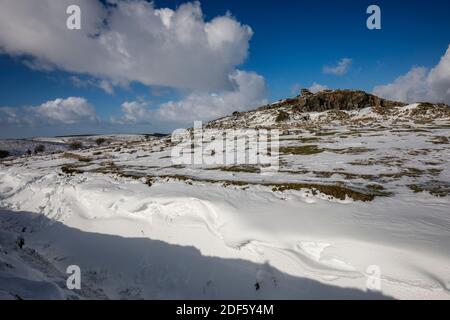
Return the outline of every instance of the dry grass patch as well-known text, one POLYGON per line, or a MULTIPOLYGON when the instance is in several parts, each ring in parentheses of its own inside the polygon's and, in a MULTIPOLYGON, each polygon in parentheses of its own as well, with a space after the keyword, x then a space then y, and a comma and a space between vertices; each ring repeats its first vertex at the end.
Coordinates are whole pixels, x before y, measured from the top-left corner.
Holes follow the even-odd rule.
POLYGON ((79 160, 77 161, 84 162, 90 162, 93 160, 89 158, 78 154, 68 152, 64 152, 61 156, 61 158, 72 159, 79 160))
POLYGON ((321 131, 319 132, 315 132, 315 136, 319 137, 324 136, 333 136, 339 133, 340 132, 332 131, 321 131))
POLYGON ((304 189, 308 189, 312 191, 313 195, 317 195, 319 192, 329 196, 340 200, 344 200, 348 197, 356 201, 362 201, 366 202, 371 201, 375 198, 375 195, 361 192, 338 184, 334 185, 311 184, 309 183, 288 183, 284 184, 274 184, 272 190, 275 191, 300 190, 304 189))
POLYGON ((445 197, 450 195, 450 184, 438 181, 431 181, 426 184, 420 185, 417 184, 413 184, 408 186, 414 193, 427 192, 434 196, 439 197, 445 197))
POLYGON ((403 165, 405 160, 395 157, 383 157, 378 159, 372 158, 356 160, 351 162, 347 163, 354 166, 371 166, 378 165, 391 167, 403 165))
POLYGON ((409 155, 415 156, 420 155, 426 155, 428 154, 433 150, 429 149, 412 149, 414 150, 410 150, 406 153, 409 155))
POLYGON ((438 168, 431 168, 427 169, 427 170, 430 175, 436 176, 439 176, 440 174, 443 170, 444 169, 438 168))
POLYGON ((431 131, 429 130, 424 129, 420 128, 416 128, 406 127, 408 128, 401 129, 397 129, 391 130, 391 132, 398 133, 406 133, 410 132, 421 133, 431 133, 431 131))
POLYGON ((83 171, 74 166, 69 165, 65 165, 61 167, 61 171, 66 174, 70 175, 79 174, 83 173, 83 171))
POLYGON ((320 148, 316 145, 306 145, 302 146, 292 146, 280 147, 278 151, 282 154, 303 155, 310 155, 322 153, 324 150, 320 148))
POLYGON ((348 197, 356 201, 372 201, 376 196, 387 195, 376 192, 369 192, 365 193, 362 191, 355 190, 339 184, 333 185, 306 183, 285 183, 281 184, 267 183, 256 183, 233 180, 217 180, 201 179, 185 176, 171 175, 173 176, 159 176, 159 178, 164 178, 173 179, 186 182, 189 181, 205 182, 210 183, 221 183, 223 187, 236 186, 261 185, 271 187, 273 191, 278 191, 282 192, 288 190, 296 190, 307 189, 312 191, 313 195, 317 195, 319 192, 339 200, 344 200, 348 197))
POLYGON ((367 148, 363 147, 348 147, 350 148, 335 149, 327 148, 326 151, 327 151, 339 154, 347 154, 354 155, 366 153, 372 151, 374 151, 374 149, 367 148))
POLYGON ((377 177, 377 176, 369 174, 351 173, 343 171, 313 171, 313 172, 317 177, 324 178, 330 178, 335 175, 340 175, 344 177, 344 178, 348 180, 359 179, 371 180, 377 177))
POLYGON ((118 174, 122 173, 121 169, 112 161, 109 161, 101 163, 101 167, 93 170, 92 172, 105 174, 112 173, 118 174))
POLYGON ((450 144, 450 141, 448 137, 444 136, 436 136, 431 139, 433 140, 430 140, 431 143, 436 144, 450 144))
POLYGON ((236 172, 255 173, 259 173, 261 172, 260 168, 253 166, 246 165, 243 165, 239 166, 233 166, 216 168, 214 169, 218 169, 222 171, 229 172, 236 172))
POLYGON ((283 136, 280 139, 280 141, 298 141, 305 144, 309 143, 316 142, 320 141, 322 139, 319 137, 313 137, 315 136, 309 137, 292 137, 288 136, 285 138, 284 139, 283 136))
POLYGON ((302 137, 298 139, 300 142, 305 143, 316 142, 322 140, 318 137, 302 137))
POLYGON ((371 191, 378 192, 384 192, 385 190, 385 189, 382 185, 378 184, 369 184, 368 186, 367 184, 367 189, 371 191))

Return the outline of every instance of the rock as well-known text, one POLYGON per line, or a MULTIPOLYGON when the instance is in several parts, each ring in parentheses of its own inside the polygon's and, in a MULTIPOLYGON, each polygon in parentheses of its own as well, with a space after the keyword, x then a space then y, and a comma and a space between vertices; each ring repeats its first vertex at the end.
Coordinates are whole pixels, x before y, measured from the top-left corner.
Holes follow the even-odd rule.
MULTIPOLYGON (((303 89, 298 97, 283 99, 269 105, 264 105, 254 110, 233 113, 232 117, 226 117, 210 122, 206 127, 223 129, 234 128, 278 128, 283 130, 291 128, 315 125, 317 122, 336 121, 346 122, 353 121, 353 117, 360 113, 351 111, 358 111, 365 108, 371 108, 371 112, 387 120, 392 117, 394 122, 398 118, 406 118, 411 119, 418 123, 425 123, 437 118, 450 118, 450 107, 443 104, 420 103, 416 108, 401 108, 405 103, 387 100, 366 92, 358 90, 324 90, 313 94, 308 89, 303 89), (326 112, 318 118, 313 117, 308 113, 326 112), (261 126, 260 119, 268 123, 261 126)), ((374 118, 370 116, 359 117, 356 121, 360 118, 369 121, 374 118)))
POLYGON ((284 111, 280 111, 277 116, 275 120, 277 122, 281 122, 289 120, 289 115, 288 113, 284 111))
POLYGON ((297 103, 293 106, 299 110, 297 111, 306 112, 321 112, 329 110, 355 110, 370 107, 384 107, 388 108, 404 106, 404 103, 396 102, 383 99, 363 91, 349 90, 335 90, 333 91, 323 91, 313 94, 299 97, 297 103))
POLYGON ((303 97, 307 97, 313 95, 313 93, 307 89, 306 88, 302 88, 304 89, 301 89, 301 95, 299 96, 303 97))
POLYGON ((308 114, 304 115, 303 115, 301 119, 304 121, 309 121, 310 119, 310 115, 308 114))

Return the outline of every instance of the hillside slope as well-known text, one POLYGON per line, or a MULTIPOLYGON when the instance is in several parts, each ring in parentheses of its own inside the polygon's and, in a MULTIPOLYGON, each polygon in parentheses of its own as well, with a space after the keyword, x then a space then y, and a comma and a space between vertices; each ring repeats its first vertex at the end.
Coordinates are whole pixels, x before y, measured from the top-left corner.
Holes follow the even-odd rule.
POLYGON ((408 105, 404 103, 386 100, 362 91, 352 90, 324 90, 314 94, 303 88, 302 94, 296 97, 283 100, 246 112, 236 112, 229 116, 209 122, 206 126, 210 128, 226 129, 231 128, 278 128, 282 129, 293 128, 304 128, 327 124, 331 122, 338 122, 342 124, 355 124, 375 122, 391 123, 404 122, 421 123, 436 120, 444 120, 450 118, 450 107, 444 104, 419 103, 408 105))
MULTIPOLYGON (((261 299, 270 298, 351 298, 450 299, 450 161, 450 119, 448 106, 419 103, 407 105, 386 101, 358 91, 333 91, 314 94, 304 92, 303 96, 210 122, 206 126, 216 128, 240 128, 263 127, 281 129, 278 170, 269 174, 259 164, 229 163, 174 164, 171 154, 177 144, 168 137, 134 135, 107 135, 99 145, 97 136, 65 137, 62 142, 80 141, 81 149, 0 159, 0 206, 8 210, 0 210, 0 298, 94 298, 202 298, 206 299, 235 298, 261 299), (72 264, 80 265, 83 291, 67 291, 64 285, 66 267, 72 264), (380 270, 380 292, 370 294, 368 280, 373 269, 380 270), (22 236, 25 244, 21 249, 16 242, 22 236)), ((214 150, 220 161, 237 150, 233 147, 225 150, 214 150)), ((211 155, 213 150, 204 148, 201 156, 211 155)))

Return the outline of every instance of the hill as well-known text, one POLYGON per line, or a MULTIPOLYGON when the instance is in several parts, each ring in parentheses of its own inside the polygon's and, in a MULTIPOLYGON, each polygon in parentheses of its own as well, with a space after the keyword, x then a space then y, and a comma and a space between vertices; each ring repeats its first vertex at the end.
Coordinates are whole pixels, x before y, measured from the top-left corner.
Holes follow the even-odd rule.
POLYGON ((292 128, 302 128, 339 121, 343 124, 357 124, 363 122, 396 122, 401 121, 417 123, 431 122, 435 119, 445 119, 450 118, 450 106, 443 104, 417 103, 408 105, 401 102, 387 100, 366 92, 357 90, 326 90, 315 93, 303 88, 299 96, 278 101, 269 105, 262 106, 254 110, 243 112, 235 112, 230 116, 212 121, 207 124, 207 128, 279 128, 283 129, 292 128))

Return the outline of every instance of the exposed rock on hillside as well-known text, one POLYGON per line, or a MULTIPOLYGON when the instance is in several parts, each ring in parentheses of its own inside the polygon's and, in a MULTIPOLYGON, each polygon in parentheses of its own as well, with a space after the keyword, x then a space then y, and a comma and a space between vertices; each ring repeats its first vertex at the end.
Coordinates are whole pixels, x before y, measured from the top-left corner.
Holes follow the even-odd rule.
POLYGON ((404 103, 386 100, 365 92, 364 91, 348 90, 326 90, 313 94, 306 89, 301 89, 301 95, 292 99, 288 99, 277 104, 271 105, 271 108, 276 108, 282 106, 289 105, 301 112, 321 112, 329 110, 353 110, 362 109, 368 107, 381 107, 385 108, 400 107, 405 105, 404 103))
POLYGON ((325 125, 332 121, 345 125, 349 125, 362 122, 380 122, 384 123, 395 122, 406 122, 411 121, 415 123, 424 122, 429 122, 435 119, 445 120, 450 118, 450 107, 444 104, 419 103, 408 105, 404 103, 384 99, 363 91, 355 90, 324 90, 313 94, 307 89, 302 89, 300 96, 279 101, 248 112, 235 112, 232 116, 226 117, 209 122, 205 127, 210 128, 279 128, 283 129, 302 128, 314 125, 325 125))

